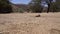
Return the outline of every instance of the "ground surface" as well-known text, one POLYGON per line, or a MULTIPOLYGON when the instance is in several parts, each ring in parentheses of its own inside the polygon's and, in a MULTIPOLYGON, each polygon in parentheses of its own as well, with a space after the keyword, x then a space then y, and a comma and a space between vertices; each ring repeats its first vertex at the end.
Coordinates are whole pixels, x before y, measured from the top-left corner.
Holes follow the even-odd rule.
POLYGON ((39 14, 42 16, 40 17, 34 17, 40 13, 14 13, 12 14, 0 14, 0 34, 60 34, 60 13, 43 13, 39 14))

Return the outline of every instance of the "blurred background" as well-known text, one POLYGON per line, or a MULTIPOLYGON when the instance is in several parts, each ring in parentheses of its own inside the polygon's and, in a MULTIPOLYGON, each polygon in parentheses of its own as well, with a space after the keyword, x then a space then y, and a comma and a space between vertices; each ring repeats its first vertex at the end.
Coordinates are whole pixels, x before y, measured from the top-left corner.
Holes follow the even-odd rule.
POLYGON ((60 12, 60 0, 0 0, 0 13, 26 13, 24 12, 31 13, 40 13, 47 12, 45 13, 52 12, 60 12))

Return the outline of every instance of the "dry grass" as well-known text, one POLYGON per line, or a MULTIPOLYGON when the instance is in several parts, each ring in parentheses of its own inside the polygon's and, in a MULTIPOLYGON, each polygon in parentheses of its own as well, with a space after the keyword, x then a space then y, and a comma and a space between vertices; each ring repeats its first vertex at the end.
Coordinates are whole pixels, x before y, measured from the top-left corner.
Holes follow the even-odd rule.
POLYGON ((0 34, 60 34, 59 31, 60 33, 60 13, 43 13, 39 14, 42 16, 40 17, 34 17, 40 13, 11 13, 13 14, 0 14, 0 34))

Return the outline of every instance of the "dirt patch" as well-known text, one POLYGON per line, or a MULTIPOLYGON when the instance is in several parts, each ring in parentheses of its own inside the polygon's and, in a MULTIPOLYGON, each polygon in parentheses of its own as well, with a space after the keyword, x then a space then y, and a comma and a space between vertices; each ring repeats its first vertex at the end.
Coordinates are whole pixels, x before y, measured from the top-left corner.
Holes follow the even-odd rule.
POLYGON ((20 13, 22 14, 18 13, 13 13, 15 14, 0 14, 0 34, 60 34, 59 31, 60 33, 60 15, 59 17, 60 13, 20 13), (40 17, 34 17, 37 15, 40 14, 42 16, 40 17), (52 28, 53 28, 53 29, 52 30, 52 28))
POLYGON ((60 30, 56 29, 51 29, 50 32, 50 34, 60 34, 60 30))

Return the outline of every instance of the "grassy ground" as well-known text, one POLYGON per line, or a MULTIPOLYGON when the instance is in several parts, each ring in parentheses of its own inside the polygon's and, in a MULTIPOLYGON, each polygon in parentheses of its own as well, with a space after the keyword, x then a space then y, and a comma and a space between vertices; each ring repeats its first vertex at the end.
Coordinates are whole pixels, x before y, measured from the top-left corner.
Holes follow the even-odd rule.
POLYGON ((10 14, 0 14, 0 34, 60 34, 60 13, 12 13, 10 14), (37 15, 40 14, 42 16, 40 17, 34 17, 37 15))

